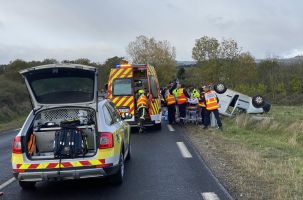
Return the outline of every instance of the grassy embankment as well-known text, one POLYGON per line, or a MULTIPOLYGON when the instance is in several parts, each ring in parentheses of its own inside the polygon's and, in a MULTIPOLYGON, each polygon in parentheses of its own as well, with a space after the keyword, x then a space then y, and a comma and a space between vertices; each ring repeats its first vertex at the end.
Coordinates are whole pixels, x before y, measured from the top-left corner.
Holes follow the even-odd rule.
POLYGON ((225 129, 223 133, 212 130, 204 131, 199 127, 188 127, 187 132, 194 143, 207 161, 211 158, 216 162, 210 161, 208 163, 220 180, 228 187, 230 191, 236 199, 303 199, 303 106, 298 107, 274 106, 270 112, 271 113, 261 116, 268 117, 261 120, 257 120, 248 115, 244 115, 238 116, 232 119, 226 118, 223 120, 225 129))
POLYGON ((0 125, 0 132, 13 129, 20 128, 21 128, 26 118, 25 116, 21 116, 23 117, 18 117, 11 121, 7 122, 1 122, 0 125))

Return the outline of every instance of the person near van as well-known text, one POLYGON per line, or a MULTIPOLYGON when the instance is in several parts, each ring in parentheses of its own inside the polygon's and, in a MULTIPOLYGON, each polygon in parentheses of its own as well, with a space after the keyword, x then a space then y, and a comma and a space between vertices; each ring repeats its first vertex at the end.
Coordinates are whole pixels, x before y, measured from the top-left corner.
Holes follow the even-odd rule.
POLYGON ((170 91, 168 88, 166 91, 165 98, 168 111, 168 118, 169 124, 171 124, 175 123, 175 119, 176 107, 175 108, 176 104, 176 100, 174 96, 170 91))
POLYGON ((205 93, 204 95, 205 99, 206 111, 204 128, 202 129, 207 129, 210 124, 210 121, 211 113, 213 113, 217 121, 218 128, 222 131, 223 131, 222 123, 220 119, 218 108, 220 107, 219 104, 219 100, 215 92, 216 91, 211 90, 211 85, 208 86, 204 88, 205 93))
POLYGON ((194 87, 191 91, 191 98, 198 98, 199 99, 200 98, 200 94, 198 90, 195 88, 194 87))
POLYGON ((144 129, 144 125, 143 127, 146 117, 146 116, 148 112, 148 99, 145 94, 144 89, 140 89, 139 91, 138 89, 138 93, 137 106, 137 110, 139 117, 139 122, 138 124, 140 133, 141 131, 142 133, 144 129))
POLYGON ((186 106, 188 98, 190 98, 189 94, 188 93, 185 89, 183 84, 177 84, 177 101, 179 112, 180 125, 181 124, 183 124, 186 116, 186 106))

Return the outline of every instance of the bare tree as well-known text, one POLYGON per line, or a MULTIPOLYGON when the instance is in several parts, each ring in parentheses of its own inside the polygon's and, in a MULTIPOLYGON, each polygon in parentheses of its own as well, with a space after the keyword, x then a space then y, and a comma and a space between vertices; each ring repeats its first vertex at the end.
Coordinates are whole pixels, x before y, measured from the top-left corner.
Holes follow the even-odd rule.
POLYGON ((138 64, 150 64, 155 66, 161 84, 163 84, 168 82, 175 77, 176 71, 176 65, 175 56, 176 58, 175 48, 166 40, 162 41, 158 41, 153 38, 149 38, 142 35, 137 37, 135 41, 130 42, 127 48, 127 52, 130 57, 132 62, 138 64))

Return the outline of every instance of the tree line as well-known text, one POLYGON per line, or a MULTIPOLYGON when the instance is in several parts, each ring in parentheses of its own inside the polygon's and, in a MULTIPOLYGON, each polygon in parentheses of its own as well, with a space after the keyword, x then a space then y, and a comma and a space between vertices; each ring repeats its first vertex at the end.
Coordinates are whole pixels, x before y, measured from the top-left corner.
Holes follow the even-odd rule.
MULTIPOLYGON (((272 103, 290 105, 302 104, 303 90, 303 62, 282 62, 278 59, 269 59, 258 61, 248 52, 244 52, 239 46, 235 40, 229 39, 223 39, 220 41, 216 38, 205 36, 197 39, 192 49, 192 58, 197 62, 190 67, 182 68, 178 68, 176 62, 176 49, 167 40, 159 41, 154 38, 149 38, 145 36, 139 36, 134 40, 129 43, 126 50, 131 62, 139 64, 146 63, 155 65, 161 87, 164 87, 172 80, 177 78, 186 85, 192 85, 200 88, 202 84, 223 82, 230 88, 249 95, 262 95, 272 103)), ((28 95, 22 79, 18 72, 23 69, 41 65, 59 63, 59 61, 54 59, 46 59, 42 61, 32 61, 28 62, 18 59, 6 64, 0 66, 0 122, 4 122, 9 121, 20 115, 26 115, 31 108, 28 95)), ((123 57, 115 56, 107 59, 104 63, 97 63, 84 58, 73 60, 63 60, 62 63, 75 63, 93 66, 97 68, 99 72, 99 88, 103 90, 108 78, 111 69, 118 64, 127 60, 123 57)))
POLYGON ((220 42, 216 38, 204 36, 199 39, 197 39, 192 50, 192 58, 197 61, 193 66, 186 68, 178 68, 177 76, 181 81, 187 85, 191 85, 199 87, 203 84, 221 82, 227 85, 227 87, 251 96, 258 95, 262 95, 270 102, 275 104, 292 105, 302 105, 303 89, 303 56, 297 56, 293 61, 274 58, 270 58, 258 61, 248 52, 243 52, 241 48, 238 46, 237 42, 231 39, 224 39, 220 42))

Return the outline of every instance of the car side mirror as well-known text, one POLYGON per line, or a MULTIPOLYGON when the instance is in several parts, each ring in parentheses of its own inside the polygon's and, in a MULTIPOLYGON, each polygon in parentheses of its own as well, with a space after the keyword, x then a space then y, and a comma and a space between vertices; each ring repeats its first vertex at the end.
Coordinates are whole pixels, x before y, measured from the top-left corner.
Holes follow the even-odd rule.
POLYGON ((122 113, 121 115, 121 119, 124 120, 130 119, 134 116, 130 113, 122 113))

